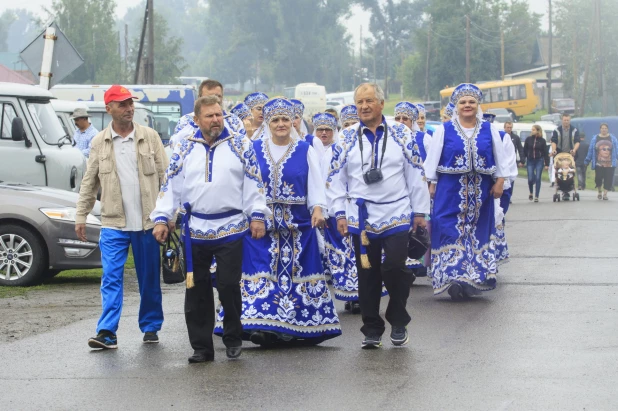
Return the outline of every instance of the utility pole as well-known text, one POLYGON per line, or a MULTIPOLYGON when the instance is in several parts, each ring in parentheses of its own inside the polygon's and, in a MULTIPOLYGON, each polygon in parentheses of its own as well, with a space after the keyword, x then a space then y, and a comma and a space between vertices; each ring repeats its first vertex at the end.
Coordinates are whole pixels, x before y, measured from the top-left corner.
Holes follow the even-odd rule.
POLYGON ((384 82, 384 89, 385 99, 389 98, 388 97, 388 45, 386 31, 385 33, 384 42, 385 56, 384 75, 385 73, 384 82))
POLYGON ((549 21, 549 40, 548 63, 548 71, 547 76, 548 80, 547 85, 548 83, 548 113, 551 114, 552 110, 551 103, 552 105, 552 62, 553 40, 552 17, 552 0, 548 0, 549 6, 549 15, 548 13, 549 21))
POLYGON ((429 26, 427 34, 427 45, 426 62, 425 85, 425 101, 429 101, 429 65, 430 61, 431 43, 431 37, 432 21, 430 20, 429 22, 429 26))
MULTIPOLYGON (((593 39, 592 28, 589 34, 589 39, 587 51, 586 62, 584 73, 583 87, 581 104, 580 111, 580 116, 583 116, 585 113, 585 108, 587 88, 589 73, 591 55, 591 51, 593 46, 593 39)), ((596 7, 597 3, 595 2, 594 4, 596 12, 596 7)))
POLYGON ((373 54, 373 72, 374 76, 373 83, 376 84, 377 82, 376 62, 377 47, 377 43, 376 45, 374 41, 373 54))
POLYGON ((140 84, 139 80, 140 78, 140 72, 142 64, 142 59, 143 49, 145 37, 148 18, 148 6, 147 4, 145 11, 143 24, 140 38, 140 42, 138 50, 136 66, 135 74, 134 79, 134 84, 140 84))
POLYGON ((466 83, 470 83, 470 19, 468 15, 466 15, 466 83))
POLYGON ((124 37, 124 47, 125 57, 124 62, 125 76, 128 72, 128 55, 129 51, 128 44, 128 24, 125 24, 124 37))
POLYGON ((575 103, 575 107, 577 107, 578 93, 578 70, 577 47, 577 34, 575 30, 573 32, 573 47, 572 51, 573 61, 573 95, 575 103))
POLYGON ((500 30, 501 42, 501 80, 504 81, 505 75, 505 50, 504 37, 504 33, 502 29, 500 30))
POLYGON ((603 115, 607 115, 607 96, 605 90, 604 55, 602 47, 601 24, 601 0, 596 0, 596 16, 597 40, 598 54, 599 74, 599 94, 602 99, 602 107, 603 115))
POLYGON ((360 61, 360 73, 359 84, 363 82, 363 27, 361 24, 361 33, 360 40, 358 43, 358 53, 360 61))
POLYGON ((154 84, 154 11, 153 6, 154 0, 147 0, 148 8, 148 52, 147 71, 148 75, 146 78, 146 84, 154 84))

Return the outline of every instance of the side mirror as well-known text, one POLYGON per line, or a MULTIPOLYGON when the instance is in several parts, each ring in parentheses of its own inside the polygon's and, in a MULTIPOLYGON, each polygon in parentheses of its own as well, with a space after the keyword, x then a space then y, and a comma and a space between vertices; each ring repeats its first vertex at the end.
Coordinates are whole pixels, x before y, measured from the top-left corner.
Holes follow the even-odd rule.
POLYGON ((24 141, 26 138, 26 136, 23 124, 23 120, 19 117, 15 117, 12 121, 11 128, 11 132, 12 140, 15 141, 24 141))

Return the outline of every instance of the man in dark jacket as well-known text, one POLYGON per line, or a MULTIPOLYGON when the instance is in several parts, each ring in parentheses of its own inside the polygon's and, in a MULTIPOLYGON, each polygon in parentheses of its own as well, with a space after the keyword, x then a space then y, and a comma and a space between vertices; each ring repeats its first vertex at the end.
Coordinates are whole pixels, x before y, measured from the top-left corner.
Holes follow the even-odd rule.
POLYGON ((551 139, 552 155, 554 155, 563 152, 567 152, 575 157, 579 149, 580 141, 579 131, 570 125, 571 119, 571 115, 566 113, 562 115, 561 125, 554 131, 551 139))
POLYGON ((582 131, 579 136, 580 138, 580 143, 578 153, 579 153, 576 157, 576 165, 578 184, 578 190, 585 190, 586 186, 586 178, 587 166, 585 163, 586 154, 589 149, 589 143, 586 139, 586 134, 582 131))
POLYGON ((519 167, 523 167, 525 160, 523 146, 520 138, 513 130, 513 123, 509 121, 504 123, 504 130, 507 135, 508 133, 515 148, 516 152, 517 162, 519 167))

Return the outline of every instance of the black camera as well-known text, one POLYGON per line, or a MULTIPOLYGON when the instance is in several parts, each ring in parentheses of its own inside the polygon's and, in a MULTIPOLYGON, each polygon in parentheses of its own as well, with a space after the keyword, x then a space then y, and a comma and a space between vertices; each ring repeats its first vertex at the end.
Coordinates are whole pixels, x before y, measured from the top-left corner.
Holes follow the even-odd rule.
POLYGON ((370 185, 379 182, 383 180, 383 175, 381 171, 381 169, 370 169, 370 170, 364 173, 363 176, 364 182, 368 185, 370 185))

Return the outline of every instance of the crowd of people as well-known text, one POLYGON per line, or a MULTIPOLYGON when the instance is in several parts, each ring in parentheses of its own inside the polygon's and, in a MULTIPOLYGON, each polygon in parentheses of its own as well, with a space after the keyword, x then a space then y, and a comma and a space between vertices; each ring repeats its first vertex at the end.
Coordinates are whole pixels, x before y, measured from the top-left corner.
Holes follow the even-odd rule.
MULTIPOLYGON (((409 343, 407 302, 414 276, 430 275, 435 296, 446 292, 457 302, 496 288, 498 264, 509 257, 504 227, 517 170, 527 161, 538 199, 541 170, 549 161, 541 129, 536 131, 523 145, 491 122, 481 109, 482 91, 473 84, 462 84, 454 90, 441 124, 432 131, 426 128, 424 106, 403 101, 396 105, 393 120, 384 117, 384 93, 377 84, 363 83, 354 90, 354 105, 344 106, 339 114, 326 112, 313 115, 311 135, 304 121, 303 102, 254 92, 228 112, 222 108, 223 86, 214 79, 202 82, 193 112, 180 119, 172 139, 173 153, 169 160, 155 131, 133 123, 133 95, 123 86, 112 86, 105 94, 106 109, 113 119, 108 127, 93 138, 77 207, 76 232, 86 242, 85 222, 101 188, 102 313, 94 336, 87 341, 91 348, 116 349, 118 324, 122 307, 123 269, 130 245, 134 253, 141 300, 138 322, 146 343, 157 343, 163 320, 161 300, 159 247, 175 229, 179 214, 186 272, 185 318, 193 353, 190 364, 214 360, 213 334, 221 336, 229 359, 241 356, 243 340, 266 347, 314 345, 342 334, 334 299, 344 300, 346 309, 362 315, 362 349, 379 348, 387 326, 380 314, 381 297, 389 295, 385 318, 390 325, 390 342, 397 347, 409 343), (420 260, 409 258, 408 239, 429 232, 431 246, 420 260), (216 312, 213 287, 217 288, 220 307, 216 312)), ((591 142, 586 161, 596 169, 615 167, 616 140, 606 128, 591 142), (610 147, 612 159, 600 161, 594 152, 610 147)), ((554 149, 578 151, 558 138, 554 149)), ((612 179, 602 171, 600 184, 612 179)))

